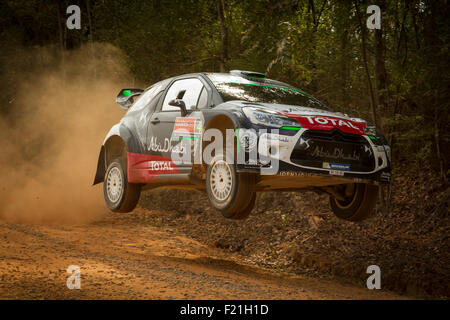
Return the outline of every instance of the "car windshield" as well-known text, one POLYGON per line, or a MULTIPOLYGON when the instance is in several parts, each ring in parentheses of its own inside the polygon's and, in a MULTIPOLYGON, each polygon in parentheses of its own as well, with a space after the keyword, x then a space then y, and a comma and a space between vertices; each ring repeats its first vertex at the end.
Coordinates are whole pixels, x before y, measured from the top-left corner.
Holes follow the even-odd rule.
POLYGON ((214 82, 213 82, 217 90, 225 102, 233 100, 242 100, 250 102, 255 102, 281 104, 291 105, 314 108, 325 110, 331 110, 328 107, 318 100, 302 91, 298 89, 273 85, 269 84, 252 82, 214 82))

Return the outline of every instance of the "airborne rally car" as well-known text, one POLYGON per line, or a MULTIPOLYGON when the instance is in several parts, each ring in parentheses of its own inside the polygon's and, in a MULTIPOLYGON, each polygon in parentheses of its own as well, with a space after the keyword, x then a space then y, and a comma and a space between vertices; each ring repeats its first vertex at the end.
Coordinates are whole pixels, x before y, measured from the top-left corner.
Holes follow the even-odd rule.
POLYGON ((332 110, 315 98, 288 84, 266 78, 263 73, 235 70, 228 73, 208 73, 188 74, 164 80, 144 89, 122 89, 115 100, 127 113, 108 133, 101 148, 94 184, 103 182, 106 204, 113 212, 131 212, 138 202, 141 190, 159 187, 188 188, 206 191, 212 206, 230 219, 245 219, 255 205, 255 192, 310 190, 329 194, 332 211, 340 218, 352 221, 364 220, 374 212, 379 186, 390 182, 390 149, 383 135, 364 121, 332 110))

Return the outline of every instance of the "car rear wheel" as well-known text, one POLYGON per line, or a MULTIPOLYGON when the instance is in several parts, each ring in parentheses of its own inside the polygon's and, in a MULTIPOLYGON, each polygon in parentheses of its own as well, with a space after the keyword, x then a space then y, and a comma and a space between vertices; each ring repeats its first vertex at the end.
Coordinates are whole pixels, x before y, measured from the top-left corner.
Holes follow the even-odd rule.
POLYGON ((131 212, 136 206, 139 200, 141 189, 141 184, 136 184, 128 183, 126 168, 120 158, 115 158, 109 165, 106 171, 104 181, 104 198, 109 209, 115 212, 131 212))
POLYGON ((361 221, 366 219, 374 214, 378 196, 378 186, 370 184, 359 183, 343 185, 339 193, 343 195, 338 200, 336 197, 330 196, 330 203, 332 211, 338 217, 350 221, 361 221))
POLYGON ((254 206, 255 198, 253 190, 255 182, 254 177, 247 173, 240 173, 236 172, 235 165, 227 162, 224 156, 220 155, 214 158, 208 166, 206 177, 206 186, 208 197, 212 206, 221 212, 224 217, 231 219, 246 219, 254 206))

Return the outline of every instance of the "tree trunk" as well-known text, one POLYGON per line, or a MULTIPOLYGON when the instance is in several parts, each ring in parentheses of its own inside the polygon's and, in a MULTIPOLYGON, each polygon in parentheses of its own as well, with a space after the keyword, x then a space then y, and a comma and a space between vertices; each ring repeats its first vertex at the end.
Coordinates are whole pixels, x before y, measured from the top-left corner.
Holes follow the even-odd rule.
POLYGON ((371 80, 370 75, 367 59, 366 48, 367 48, 366 41, 365 27, 362 22, 360 10, 359 5, 359 0, 354 1, 355 5, 356 13, 361 31, 361 48, 363 60, 366 76, 369 92, 371 109, 372 109, 372 115, 374 124, 377 128, 378 124, 377 117, 376 104, 375 97, 371 80))
POLYGON ((350 64, 351 58, 350 54, 351 50, 350 37, 349 31, 350 27, 350 20, 348 17, 348 13, 351 9, 351 2, 337 2, 336 5, 337 11, 336 26, 337 34, 339 34, 340 42, 340 55, 339 64, 341 100, 342 105, 343 109, 346 113, 350 113, 354 110, 349 110, 350 100, 348 89, 348 86, 350 82, 350 64))
POLYGON ((225 0, 218 0, 217 2, 218 12, 221 29, 221 38, 220 59, 220 71, 225 73, 226 69, 226 65, 228 58, 228 31, 224 12, 225 4, 225 0))
MULTIPOLYGON (((387 113, 387 74, 385 64, 385 46, 383 36, 383 29, 375 29, 374 42, 375 48, 374 61, 375 77, 377 105, 377 110, 383 114, 387 113)), ((380 7, 382 16, 385 11, 385 0, 379 0, 378 3, 380 7)), ((382 132, 384 128, 382 118, 380 117, 379 125, 382 132)), ((383 23, 381 23, 381 28, 383 28, 383 23)))

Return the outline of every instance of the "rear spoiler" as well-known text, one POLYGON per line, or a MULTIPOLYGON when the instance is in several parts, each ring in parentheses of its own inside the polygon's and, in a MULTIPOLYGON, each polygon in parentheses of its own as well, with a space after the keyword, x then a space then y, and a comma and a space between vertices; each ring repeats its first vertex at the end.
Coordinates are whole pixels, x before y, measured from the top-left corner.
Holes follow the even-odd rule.
POLYGON ((122 109, 127 110, 134 102, 134 98, 140 96, 144 91, 143 89, 127 88, 126 89, 122 89, 119 93, 116 98, 116 101, 122 109))

